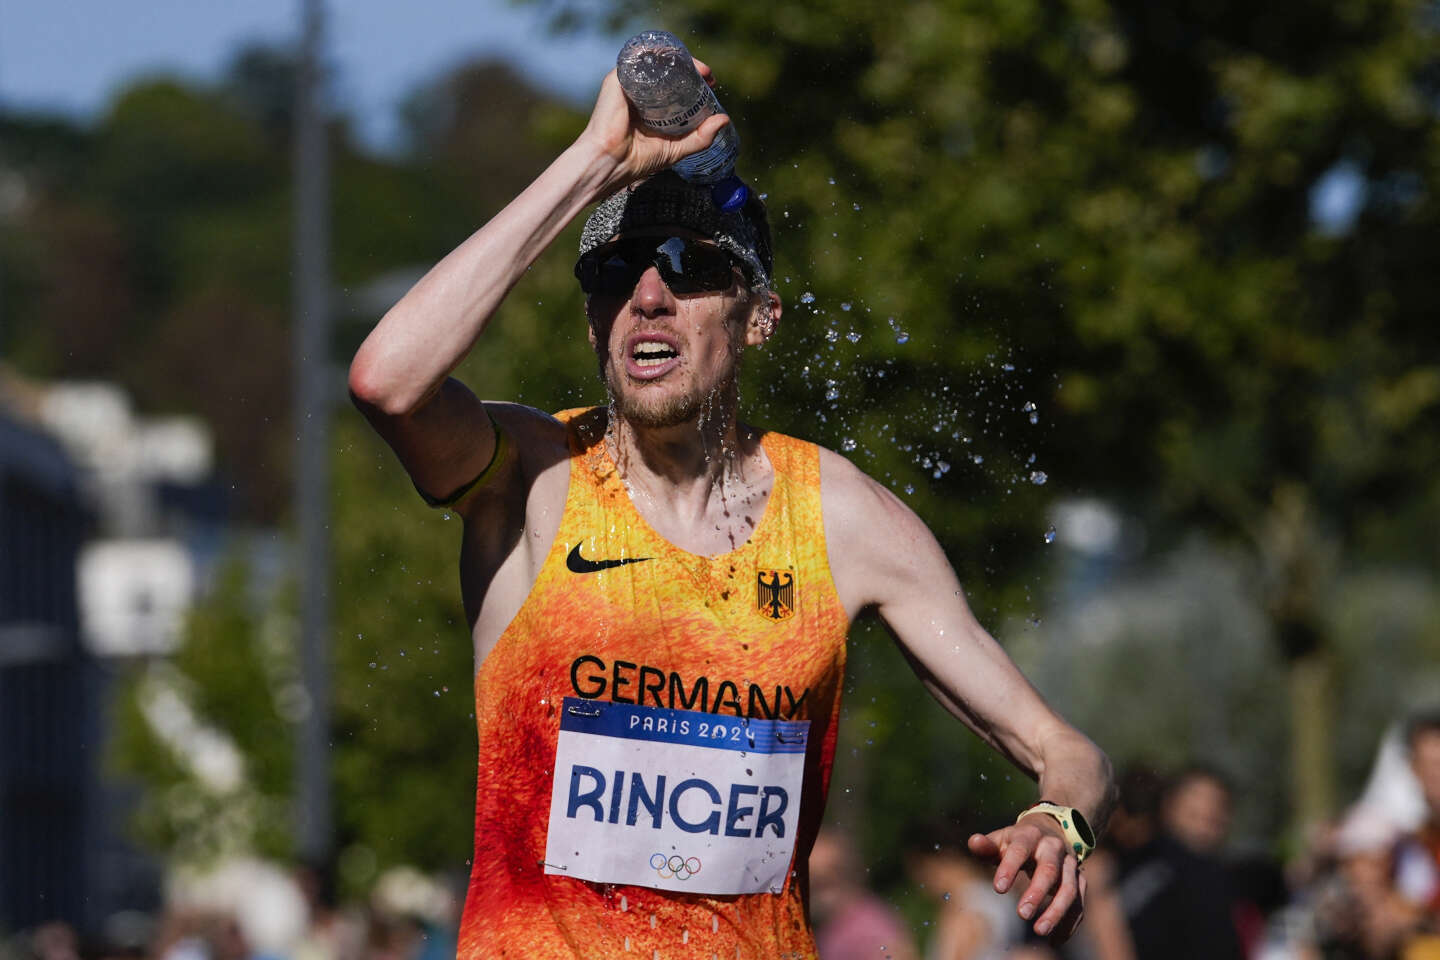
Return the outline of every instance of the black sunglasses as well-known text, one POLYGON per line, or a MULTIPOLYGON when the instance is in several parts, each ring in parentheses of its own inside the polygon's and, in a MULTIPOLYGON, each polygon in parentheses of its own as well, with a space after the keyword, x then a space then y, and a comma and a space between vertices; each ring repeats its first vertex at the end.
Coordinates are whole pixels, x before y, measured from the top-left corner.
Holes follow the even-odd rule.
POLYGON ((639 279, 650 266, 655 266, 669 289, 677 295, 725 291, 734 283, 734 270, 738 267, 749 280, 751 271, 744 262, 727 251, 715 245, 685 238, 649 236, 621 239, 583 255, 576 264, 575 274, 584 293, 623 297, 630 295, 639 279))

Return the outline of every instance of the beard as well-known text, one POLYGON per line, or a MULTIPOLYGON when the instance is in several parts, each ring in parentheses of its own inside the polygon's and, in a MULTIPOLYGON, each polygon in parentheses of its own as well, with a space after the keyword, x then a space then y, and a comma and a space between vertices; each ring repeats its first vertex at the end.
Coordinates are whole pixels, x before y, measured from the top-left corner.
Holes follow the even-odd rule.
POLYGON ((608 367, 602 371, 610 406, 616 415, 632 426, 651 429, 673 427, 688 423, 710 421, 721 411, 732 411, 738 399, 737 387, 739 370, 738 361, 727 377, 707 391, 694 389, 678 394, 649 389, 644 386, 633 387, 626 392, 617 381, 624 375, 608 367))

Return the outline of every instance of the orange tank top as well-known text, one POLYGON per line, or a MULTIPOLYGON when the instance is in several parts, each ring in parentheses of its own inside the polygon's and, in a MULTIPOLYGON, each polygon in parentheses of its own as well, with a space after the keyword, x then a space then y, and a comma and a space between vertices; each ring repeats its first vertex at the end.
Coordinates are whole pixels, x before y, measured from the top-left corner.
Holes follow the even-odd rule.
POLYGON ((571 451, 569 490, 559 531, 531 592, 480 667, 475 682, 479 748, 474 859, 459 936, 460 960, 500 957, 764 960, 814 958, 815 945, 805 916, 803 864, 820 824, 835 746, 848 622, 829 570, 821 511, 818 448, 773 432, 760 438, 775 475, 772 490, 749 540, 728 553, 707 557, 681 551, 654 532, 633 505, 604 442, 606 410, 562 412, 571 451))

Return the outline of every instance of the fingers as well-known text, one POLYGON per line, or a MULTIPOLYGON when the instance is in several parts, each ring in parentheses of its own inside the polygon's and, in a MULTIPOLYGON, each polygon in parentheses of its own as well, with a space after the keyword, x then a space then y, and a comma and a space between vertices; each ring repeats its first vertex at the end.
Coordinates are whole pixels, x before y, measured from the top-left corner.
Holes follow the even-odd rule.
MULTIPOLYGON (((1023 919, 1029 920, 1038 912, 1043 902, 1058 887, 1063 887, 1065 865, 1072 863, 1072 858, 1065 856, 1061 845, 1051 837, 1047 837, 1038 844, 1034 855, 1035 867, 1029 884, 1022 896, 1016 910, 1023 919)), ((1040 930, 1037 922, 1036 932, 1049 932, 1040 930)), ((1073 871, 1070 879, 1073 885, 1073 871)))
POLYGON ((711 68, 706 63, 692 56, 693 62, 700 76, 712 87, 716 84, 711 68))
MULTIPOLYGON (((1083 909, 1083 899, 1080 894, 1081 884, 1076 857, 1066 855, 1063 859, 1063 864, 1059 869, 1060 883, 1050 904, 1040 916, 1034 927, 1036 933, 1044 937, 1054 931, 1067 938, 1078 923, 1083 909)), ((1035 888, 1033 882, 1027 896, 1035 888)))
POLYGON ((1087 886, 1087 879, 1077 864, 1075 870, 1077 881, 1077 893, 1075 899, 1060 920, 1051 940, 1055 943, 1063 943, 1073 935, 1084 918, 1084 908, 1087 886))
POLYGON ((686 154, 704 149, 712 143, 722 128, 731 121, 727 114, 715 114, 708 118, 704 122, 681 141, 681 145, 686 154))
POLYGON ((994 877, 994 889, 999 893, 1005 893, 1010 890, 1016 877, 1032 857, 1031 838, 1013 831, 1002 847, 1002 856, 994 877))
POLYGON ((968 848, 973 855, 983 860, 992 861, 998 860, 1001 854, 1000 843, 992 837, 998 837, 999 831, 994 836, 977 833, 971 835, 968 839, 968 848))

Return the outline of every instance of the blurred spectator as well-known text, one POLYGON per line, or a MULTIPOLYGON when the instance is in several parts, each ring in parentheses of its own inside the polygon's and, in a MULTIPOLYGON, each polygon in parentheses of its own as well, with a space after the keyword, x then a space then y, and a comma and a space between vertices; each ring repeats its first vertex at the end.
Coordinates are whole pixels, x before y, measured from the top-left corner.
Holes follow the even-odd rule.
POLYGON ((211 911, 182 909, 169 912, 163 917, 153 953, 160 960, 248 960, 252 955, 251 949, 236 918, 231 914, 211 911))
POLYGON ((362 960, 368 932, 368 919, 359 911, 340 909, 336 893, 333 863, 302 865, 294 871, 294 880, 304 899, 308 915, 306 929, 291 951, 291 960, 362 960))
POLYGON ((35 930, 31 937, 31 950, 34 960, 80 960, 79 940, 75 930, 67 924, 57 922, 43 925, 35 930))
POLYGON ((914 960, 917 956, 912 939, 895 910, 868 890, 864 883, 853 843, 847 835, 834 827, 827 826, 818 834, 809 861, 810 907, 820 960, 914 960))
POLYGON ((1204 857, 1218 857, 1228 835, 1232 816, 1232 797, 1229 785, 1216 770, 1202 765, 1193 765, 1183 770, 1173 778, 1163 795, 1163 827, 1170 835, 1194 853, 1204 857))
POLYGON ((368 955, 373 960, 451 960, 455 957, 460 913, 460 900, 455 890, 411 867, 394 867, 381 874, 371 895, 372 915, 371 932, 368 955))
POLYGON ((1025 887, 1017 883, 1012 894, 1000 896, 993 888, 993 868, 970 855, 967 842, 976 825, 945 819, 918 825, 906 846, 907 872, 939 906, 931 938, 925 950, 925 960, 1003 960, 1020 941, 1026 928, 1016 913, 1017 896, 1025 887))
POLYGON ((1227 778, 1214 767, 1196 764, 1185 768, 1173 777, 1164 794, 1162 817, 1164 830, 1200 859, 1222 870, 1232 919, 1246 957, 1255 956, 1264 935, 1268 915, 1285 904, 1288 897, 1283 872, 1277 862, 1265 856, 1252 856, 1236 861, 1224 855, 1233 815, 1233 790, 1227 778))
POLYGON ((1379 890, 1362 897, 1367 910, 1367 928, 1380 949, 1393 948, 1406 960, 1440 955, 1440 708, 1415 713, 1405 726, 1409 761, 1424 800, 1424 819, 1419 828, 1404 835, 1384 857, 1377 853, 1370 858, 1369 875, 1362 881, 1378 885, 1379 890))
MULTIPOLYGON (((1216 825, 1223 822, 1212 791, 1202 791, 1182 804, 1174 801, 1184 793, 1166 792, 1164 781, 1148 770, 1133 769, 1120 778, 1120 800, 1109 829, 1110 844, 1115 853, 1117 887, 1138 960, 1242 960, 1244 955, 1231 914, 1231 899, 1226 875, 1218 862, 1172 837, 1162 826, 1162 810, 1182 822, 1200 844, 1213 844, 1216 825)), ((1175 781, 1184 790, 1191 785, 1187 776, 1175 781)))

